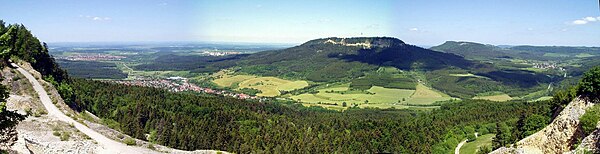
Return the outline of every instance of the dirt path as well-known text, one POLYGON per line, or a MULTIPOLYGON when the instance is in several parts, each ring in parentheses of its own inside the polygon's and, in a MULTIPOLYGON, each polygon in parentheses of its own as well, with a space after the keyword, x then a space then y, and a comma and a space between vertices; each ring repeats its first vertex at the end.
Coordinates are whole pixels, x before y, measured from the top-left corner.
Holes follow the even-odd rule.
POLYGON ((465 139, 465 140, 459 143, 455 149, 455 153, 454 151, 455 154, 460 154, 460 152, 459 152, 461 147, 467 142, 467 139, 465 139))
POLYGON ((52 102, 50 98, 45 90, 41 84, 28 72, 17 65, 13 63, 10 64, 15 67, 17 70, 27 78, 32 85, 34 89, 38 94, 40 100, 48 112, 48 116, 56 118, 58 120, 73 124, 76 129, 87 135, 101 145, 99 149, 97 149, 97 153, 124 153, 128 154, 133 153, 159 153, 149 149, 138 147, 132 146, 128 146, 120 142, 115 141, 110 139, 95 131, 67 116, 56 107, 52 102))

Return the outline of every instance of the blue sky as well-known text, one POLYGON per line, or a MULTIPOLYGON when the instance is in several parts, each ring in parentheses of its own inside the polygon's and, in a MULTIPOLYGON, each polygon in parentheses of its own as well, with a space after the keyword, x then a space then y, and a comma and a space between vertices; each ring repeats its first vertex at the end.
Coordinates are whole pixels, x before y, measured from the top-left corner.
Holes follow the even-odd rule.
POLYGON ((113 42, 162 41, 206 41, 229 42, 292 43, 300 43, 316 38, 328 37, 383 36, 396 37, 412 44, 421 45, 436 45, 448 40, 470 41, 493 44, 508 44, 600 46, 600 9, 596 0, 470 0, 430 0, 426 1, 404 0, 378 0, 374 1, 340 0, 305 0, 301 1, 273 0, 206 0, 202 1, 168 0, 96 0, 92 1, 58 0, 49 1, 39 0, 4 1, 0 7, 0 18, 9 23, 23 23, 41 40, 49 42, 113 42))

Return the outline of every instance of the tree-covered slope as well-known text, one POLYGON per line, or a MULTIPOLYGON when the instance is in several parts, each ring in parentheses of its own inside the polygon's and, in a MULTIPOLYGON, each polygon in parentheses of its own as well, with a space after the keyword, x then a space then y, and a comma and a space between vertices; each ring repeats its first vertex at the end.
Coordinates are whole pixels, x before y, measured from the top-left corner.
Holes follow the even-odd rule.
MULTIPOLYGON (((46 78, 50 79, 54 81, 63 82, 68 78, 65 72, 59 68, 52 57, 48 53, 47 47, 45 43, 41 43, 25 26, 16 24, 7 25, 4 21, 0 20, 0 67, 5 67, 9 66, 9 59, 16 60, 22 60, 29 63, 46 78)), ((0 146, 11 146, 6 144, 14 143, 17 133, 15 129, 16 126, 20 121, 25 119, 25 116, 19 114, 13 111, 6 110, 5 104, 9 94, 6 86, 0 84, 0 146)))
POLYGON ((260 101, 248 101, 227 97, 204 95, 189 93, 174 93, 160 89, 114 84, 88 80, 75 80, 73 89, 78 97, 76 101, 82 102, 84 108, 104 119, 114 127, 134 137, 177 148, 190 150, 199 149, 214 149, 240 153, 350 153, 355 152, 376 153, 381 152, 404 153, 444 153, 452 151, 458 142, 468 134, 464 127, 469 127, 492 133, 496 122, 506 122, 511 128, 518 129, 515 123, 521 116, 546 115, 550 110, 549 102, 494 102, 478 100, 474 101, 469 100, 458 103, 448 103, 431 112, 389 109, 367 109, 351 108, 343 112, 332 111, 317 107, 305 107, 299 104, 272 100, 260 101), (151 134, 146 138, 145 134, 151 134))
POLYGON ((436 51, 448 52, 446 53, 452 53, 468 58, 474 59, 495 58, 506 57, 510 55, 504 52, 505 49, 491 45, 482 44, 478 43, 470 42, 452 41, 448 41, 440 45, 429 48, 436 51))
POLYGON ((476 63, 453 54, 438 52, 407 44, 397 38, 383 37, 362 37, 360 38, 327 38, 312 40, 297 46, 285 49, 259 52, 254 54, 219 57, 191 56, 187 57, 174 56, 164 56, 157 58, 153 63, 136 66, 137 69, 152 70, 168 69, 172 68, 178 70, 189 70, 201 72, 209 72, 231 67, 240 67, 242 72, 266 76, 277 76, 289 78, 299 78, 322 82, 345 80, 363 76, 364 72, 376 70, 380 66, 390 66, 405 70, 419 70, 428 71, 452 67, 467 69, 478 66, 476 63))
POLYGON ((540 60, 566 60, 578 58, 591 57, 600 55, 600 47, 577 47, 555 46, 532 46, 526 45, 518 46, 514 46, 503 48, 498 46, 473 42, 455 41, 448 41, 440 45, 432 47, 429 49, 460 55, 470 59, 486 60, 496 58, 514 58, 540 60))
POLYGON ((466 68, 474 66, 474 63, 452 54, 437 52, 407 44, 400 40, 395 38, 383 37, 375 37, 373 38, 328 38, 312 40, 298 46, 282 50, 268 51, 256 53, 242 59, 239 64, 249 66, 241 70, 251 73, 270 75, 283 74, 291 74, 288 76, 297 76, 315 81, 329 81, 362 76, 362 72, 375 69, 380 66, 390 66, 405 70, 423 70, 427 71, 451 67, 466 68))

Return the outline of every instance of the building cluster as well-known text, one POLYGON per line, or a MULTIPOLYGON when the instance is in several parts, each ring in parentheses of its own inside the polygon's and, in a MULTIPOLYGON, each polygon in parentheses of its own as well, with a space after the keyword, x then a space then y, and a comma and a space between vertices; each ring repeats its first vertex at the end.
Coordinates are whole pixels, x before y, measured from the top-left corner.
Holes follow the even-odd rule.
POLYGON ((544 63, 533 63, 533 68, 544 69, 554 69, 565 70, 561 67, 559 67, 556 63, 542 62, 544 63))
POLYGON ((186 78, 178 77, 171 77, 166 79, 153 79, 131 80, 127 80, 111 81, 113 82, 126 85, 133 86, 138 86, 151 87, 165 89, 172 92, 192 91, 196 92, 220 95, 232 97, 240 99, 256 99, 259 97, 241 93, 236 93, 223 90, 219 90, 208 88, 200 87, 192 83, 189 83, 186 78))
POLYGON ((224 56, 229 55, 242 54, 239 52, 216 52, 204 51, 202 54, 210 56, 224 56))
POLYGON ((85 55, 77 55, 62 57, 58 57, 58 59, 62 59, 76 61, 113 61, 111 60, 117 61, 125 58, 127 57, 121 56, 117 56, 102 54, 87 54, 85 55))

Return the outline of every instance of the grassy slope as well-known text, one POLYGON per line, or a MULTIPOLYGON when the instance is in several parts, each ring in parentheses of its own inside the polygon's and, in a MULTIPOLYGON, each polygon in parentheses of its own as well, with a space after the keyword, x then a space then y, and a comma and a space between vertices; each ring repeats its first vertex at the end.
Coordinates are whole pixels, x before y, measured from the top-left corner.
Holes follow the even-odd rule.
POLYGON ((477 96, 472 99, 479 99, 495 101, 500 101, 500 102, 512 100, 513 98, 506 94, 499 94, 499 95, 483 96, 477 96))
POLYGON ((463 154, 473 154, 477 152, 481 146, 486 146, 491 147, 492 145, 492 140, 495 135, 496 134, 487 134, 485 135, 480 136, 474 141, 468 142, 463 145, 460 150, 460 153, 463 154))
POLYGON ((261 96, 272 97, 280 95, 280 91, 289 91, 302 88, 308 86, 308 82, 300 80, 298 81, 292 81, 279 78, 275 77, 259 77, 251 75, 233 75, 223 74, 217 79, 213 80, 214 83, 218 85, 223 87, 238 88, 247 88, 256 89, 262 92, 256 95, 261 96))

